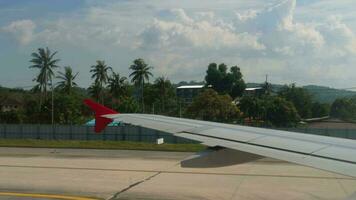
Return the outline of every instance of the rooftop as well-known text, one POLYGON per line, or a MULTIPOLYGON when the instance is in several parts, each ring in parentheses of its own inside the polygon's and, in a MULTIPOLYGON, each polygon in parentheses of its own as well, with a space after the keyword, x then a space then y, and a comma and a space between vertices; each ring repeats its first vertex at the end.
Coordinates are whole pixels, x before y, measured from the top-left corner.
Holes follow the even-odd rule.
POLYGON ((252 91, 262 89, 262 87, 254 87, 250 88, 246 88, 245 91, 252 91))
POLYGON ((195 89, 202 88, 205 86, 203 85, 183 85, 176 88, 179 89, 195 89))

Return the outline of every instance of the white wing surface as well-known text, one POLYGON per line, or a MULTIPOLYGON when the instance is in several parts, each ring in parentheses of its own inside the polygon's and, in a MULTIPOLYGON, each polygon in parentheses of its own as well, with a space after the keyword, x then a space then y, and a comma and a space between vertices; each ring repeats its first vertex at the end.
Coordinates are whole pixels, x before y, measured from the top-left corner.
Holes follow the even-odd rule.
POLYGON ((168 132, 177 136, 194 140, 199 141, 208 146, 219 146, 259 155, 278 159, 325 170, 338 173, 345 175, 356 177, 356 141, 352 140, 322 136, 313 135, 284 131, 227 124, 187 119, 145 114, 110 114, 101 116, 113 120, 162 131, 168 132))

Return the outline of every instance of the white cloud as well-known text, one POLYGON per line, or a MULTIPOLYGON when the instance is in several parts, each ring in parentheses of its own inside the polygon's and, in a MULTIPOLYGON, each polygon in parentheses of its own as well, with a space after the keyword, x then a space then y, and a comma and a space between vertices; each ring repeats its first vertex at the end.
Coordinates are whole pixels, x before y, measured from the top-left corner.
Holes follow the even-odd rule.
POLYGON ((24 20, 19 20, 11 22, 10 24, 2 28, 3 31, 13 34, 13 35, 18 42, 23 45, 25 45, 31 42, 34 38, 34 31, 36 27, 36 24, 31 20, 26 19, 24 20))
POLYGON ((332 50, 333 49, 339 51, 341 54, 352 53, 356 54, 355 44, 356 42, 356 37, 352 30, 346 24, 342 22, 341 18, 336 16, 330 16, 325 24, 319 25, 319 29, 323 34, 326 39, 327 44, 328 48, 332 50))
POLYGON ((186 14, 184 10, 180 9, 173 9, 170 14, 175 17, 168 19, 154 19, 153 23, 144 30, 140 35, 142 39, 141 47, 146 48, 169 48, 167 49, 183 48, 187 49, 194 48, 206 48, 221 49, 226 48, 241 49, 248 49, 261 50, 265 48, 264 46, 257 41, 257 36, 246 33, 248 32, 237 33, 229 28, 223 23, 214 22, 213 15, 202 15, 198 13, 198 19, 194 19, 186 14))
POLYGON ((106 59, 108 64, 121 67, 120 71, 128 72, 127 68, 134 58, 141 57, 147 60, 154 68, 156 74, 168 76, 174 80, 202 80, 209 62, 224 62, 229 65, 240 65, 245 76, 248 81, 259 81, 258 77, 262 78, 265 73, 278 82, 294 81, 300 83, 341 84, 337 77, 343 76, 342 80, 351 79, 356 72, 354 68, 356 49, 355 28, 352 24, 356 16, 348 14, 346 18, 333 10, 333 6, 340 7, 336 1, 327 0, 323 3, 310 3, 300 6, 296 0, 244 1, 224 1, 218 2, 207 0, 203 5, 197 1, 183 1, 179 3, 169 0, 155 4, 151 2, 133 1, 92 3, 78 12, 53 18, 38 20, 34 22, 30 20, 23 20, 11 22, 1 30, 13 34, 21 44, 32 44, 36 46, 47 45, 54 48, 60 47, 63 52, 73 48, 81 51, 74 52, 85 66, 82 71, 87 71, 88 60, 99 59, 106 59))

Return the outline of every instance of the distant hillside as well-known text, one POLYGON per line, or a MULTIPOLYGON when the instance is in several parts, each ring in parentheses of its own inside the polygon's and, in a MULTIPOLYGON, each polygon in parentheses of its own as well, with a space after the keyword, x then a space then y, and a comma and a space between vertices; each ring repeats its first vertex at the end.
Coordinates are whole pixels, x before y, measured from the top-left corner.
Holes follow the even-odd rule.
POLYGON ((323 86, 309 85, 307 86, 302 87, 306 89, 313 95, 313 96, 315 99, 323 103, 332 103, 335 99, 343 97, 349 97, 356 96, 356 92, 354 91, 344 90, 331 88, 323 86))
MULTIPOLYGON (((333 103, 334 100, 338 98, 356 96, 356 91, 343 90, 339 89, 332 88, 324 86, 308 85, 307 86, 303 86, 303 88, 307 89, 313 96, 314 99, 322 103, 333 103)), ((272 84, 272 89, 274 92, 278 92, 284 85, 276 84, 272 84)), ((259 83, 247 83, 247 87, 259 87, 262 85, 259 83)))

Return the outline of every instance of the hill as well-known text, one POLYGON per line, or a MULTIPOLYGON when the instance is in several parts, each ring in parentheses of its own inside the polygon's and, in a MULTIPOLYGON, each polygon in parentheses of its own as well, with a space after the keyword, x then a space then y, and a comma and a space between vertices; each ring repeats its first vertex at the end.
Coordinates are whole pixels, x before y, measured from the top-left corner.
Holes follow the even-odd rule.
POLYGON ((315 99, 323 103, 332 103, 335 99, 345 97, 349 97, 356 96, 356 92, 354 91, 346 90, 342 89, 338 89, 322 86, 310 85, 306 85, 308 86, 303 86, 303 88, 307 89, 313 96, 315 99))
MULTIPOLYGON (((310 92, 315 100, 320 102, 323 103, 333 103, 335 99, 345 97, 349 97, 356 96, 356 91, 353 91, 341 89, 337 89, 324 86, 310 85, 306 85, 308 86, 302 86, 302 87, 310 92)), ((278 92, 284 85, 278 84, 272 84, 272 89, 274 92, 278 92)), ((247 87, 259 87, 262 85, 259 83, 247 83, 247 87)))

